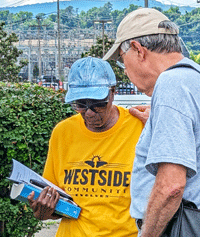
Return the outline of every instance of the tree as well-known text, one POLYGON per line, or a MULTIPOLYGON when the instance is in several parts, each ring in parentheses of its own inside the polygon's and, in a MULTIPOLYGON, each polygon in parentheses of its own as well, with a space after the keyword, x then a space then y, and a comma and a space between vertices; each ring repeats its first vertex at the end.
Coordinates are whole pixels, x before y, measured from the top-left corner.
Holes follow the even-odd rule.
MULTIPOLYGON (((111 2, 108 2, 101 7, 92 7, 86 11, 81 11, 78 15, 77 9, 74 9, 73 6, 69 6, 65 9, 60 9, 60 23, 67 28, 72 29, 79 27, 82 29, 90 28, 93 29, 94 25, 94 20, 103 19, 112 19, 114 30, 116 30, 119 24, 126 15, 132 11, 137 9, 139 6, 132 4, 122 10, 113 10, 111 2)), ((185 11, 185 14, 181 14, 179 7, 170 7, 168 10, 164 11, 159 7, 153 7, 162 12, 167 16, 180 27, 179 29, 181 38, 183 39, 189 50, 193 50, 196 55, 200 49, 199 38, 200 40, 200 8, 196 8, 190 12, 185 11)), ((14 30, 20 29, 24 30, 28 30, 30 25, 37 25, 37 22, 35 18, 33 18, 33 14, 25 11, 13 14, 6 10, 4 11, 0 11, 0 21, 6 22, 5 29, 10 30, 11 28, 14 30)), ((45 15, 44 13, 39 13, 39 16, 42 16, 41 24, 47 25, 47 29, 54 29, 54 25, 58 19, 56 14, 45 15)), ((37 27, 33 27, 31 28, 37 30, 37 27)))
MULTIPOLYGON (((82 54, 82 57, 86 57, 89 56, 102 58, 103 56, 103 42, 102 38, 97 38, 96 44, 92 46, 88 52, 82 54)), ((128 77, 124 74, 124 70, 120 68, 117 65, 115 61, 111 60, 109 60, 109 62, 116 76, 117 82, 127 82, 129 81, 128 77)), ((114 40, 108 39, 108 38, 105 34, 104 38, 105 46, 105 52, 107 52, 112 46, 114 42, 114 40)))
POLYGON ((95 7, 92 8, 87 11, 88 12, 81 11, 80 15, 81 21, 81 28, 89 28, 93 26, 93 21, 97 19, 99 19, 99 8, 95 7))
POLYGON ((43 13, 39 13, 36 15, 36 19, 38 18, 42 19, 41 20, 45 18, 45 14, 43 13))
POLYGON ((170 7, 170 9, 166 11, 162 12, 173 22, 175 22, 181 15, 181 11, 180 13, 179 7, 170 7))
POLYGON ((37 78, 39 75, 39 69, 37 65, 38 64, 35 64, 33 70, 33 74, 34 78, 37 78))
POLYGON ((17 21, 27 20, 31 20, 33 17, 33 13, 32 12, 24 11, 20 11, 20 12, 15 14, 14 16, 14 20, 17 21))
POLYGON ((130 3, 129 8, 124 8, 123 11, 115 10, 111 12, 111 14, 113 21, 115 29, 117 29, 118 26, 125 16, 131 12, 137 9, 138 9, 139 6, 132 4, 131 5, 130 3))
POLYGON ((52 22, 56 22, 57 18, 57 15, 55 14, 50 14, 47 19, 48 19, 52 22))
POLYGON ((17 49, 17 47, 12 43, 18 42, 18 38, 17 38, 16 34, 13 33, 9 35, 3 30, 3 26, 6 24, 4 22, 0 23, 0 81, 8 81, 12 82, 20 80, 18 75, 22 67, 23 68, 28 63, 27 60, 21 60, 17 65, 17 60, 18 56, 24 52, 22 51, 17 49))
POLYGON ((71 28, 77 27, 77 21, 78 19, 75 11, 73 7, 71 6, 69 6, 63 10, 60 11, 60 15, 61 21, 62 24, 66 25, 71 28))
POLYGON ((190 54, 190 58, 197 63, 200 64, 200 54, 199 52, 196 56, 191 50, 190 54))
POLYGON ((152 7, 155 9, 161 12, 163 12, 162 8, 160 7, 152 7))
POLYGON ((110 15, 112 10, 112 4, 110 2, 106 3, 102 8, 101 6, 98 11, 99 12, 98 14, 98 18, 101 19, 110 19, 110 15))
POLYGON ((53 127, 60 121, 72 115, 73 111, 69 105, 64 103, 65 92, 61 90, 55 91, 50 88, 41 87, 36 84, 22 83, 24 84, 14 83, 8 83, 0 82, 0 236, 5 237, 30 237, 42 228, 42 222, 34 218, 32 210, 29 206, 9 198, 10 194, 11 183, 7 179, 12 168, 12 158, 13 158, 29 167, 37 173, 42 174, 47 153, 49 140, 53 127))
POLYGON ((0 11, 0 21, 3 21, 7 23, 8 21, 9 11, 7 10, 3 10, 5 11, 0 11))

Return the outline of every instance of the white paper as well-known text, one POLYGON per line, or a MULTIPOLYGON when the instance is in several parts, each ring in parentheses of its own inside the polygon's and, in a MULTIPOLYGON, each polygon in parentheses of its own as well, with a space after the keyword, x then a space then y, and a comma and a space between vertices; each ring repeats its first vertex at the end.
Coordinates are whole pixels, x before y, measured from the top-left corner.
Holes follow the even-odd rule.
MULTIPOLYGON (((12 159, 13 161, 13 168, 10 176, 9 179, 15 182, 20 183, 26 183, 30 184, 30 179, 32 179, 48 184, 46 185, 52 187, 55 189, 59 191, 65 196, 66 196, 66 193, 63 190, 52 183, 35 172, 26 166, 22 164, 14 159, 12 159)), ((69 197, 70 195, 67 194, 69 197)))

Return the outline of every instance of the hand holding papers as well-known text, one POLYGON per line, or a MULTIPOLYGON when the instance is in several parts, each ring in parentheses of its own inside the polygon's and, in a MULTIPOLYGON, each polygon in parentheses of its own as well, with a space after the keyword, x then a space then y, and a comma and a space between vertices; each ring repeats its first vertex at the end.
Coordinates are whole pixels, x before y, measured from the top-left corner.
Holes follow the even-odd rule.
POLYGON ((44 187, 48 186, 52 187, 58 191, 60 195, 60 198, 55 208, 55 213, 59 214, 60 215, 72 218, 78 218, 79 215, 81 210, 80 207, 79 208, 75 202, 74 204, 72 197, 64 192, 64 191, 33 171, 19 162, 13 159, 13 168, 10 176, 8 179, 14 182, 14 183, 11 190, 11 195, 10 193, 11 198, 26 202, 28 202, 28 201, 27 197, 32 193, 30 192, 35 191, 34 200, 38 198, 40 194, 44 187))
MULTIPOLYGON (((29 183, 27 184, 33 183, 34 185, 34 182, 40 183, 44 185, 44 187, 47 186, 53 187, 54 188, 61 193, 60 194, 60 195, 68 199, 72 200, 72 197, 64 192, 64 191, 52 183, 35 172, 29 168, 17 161, 13 159, 13 166, 11 174, 9 178, 8 179, 16 183, 29 183)), ((36 184, 37 186, 42 187, 40 186, 36 184)))

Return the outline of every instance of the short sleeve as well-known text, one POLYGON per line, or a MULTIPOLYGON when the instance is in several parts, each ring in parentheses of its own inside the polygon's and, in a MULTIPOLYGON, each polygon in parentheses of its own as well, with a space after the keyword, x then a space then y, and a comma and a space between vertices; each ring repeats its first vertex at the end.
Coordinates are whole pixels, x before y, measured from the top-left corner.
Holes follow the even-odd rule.
POLYGON ((168 163, 181 164, 187 168, 187 177, 192 177, 196 174, 197 170, 196 157, 196 150, 195 139, 193 129, 192 119, 178 111, 168 106, 161 105, 154 108, 153 115, 151 119, 152 132, 152 136, 147 158, 145 166, 147 170, 155 176, 157 172, 158 163, 166 162, 168 163))
POLYGON ((43 176, 44 178, 48 180, 54 184, 58 186, 58 184, 55 173, 54 155, 54 154, 53 150, 55 146, 56 141, 55 143, 54 135, 55 137, 54 133, 56 132, 53 132, 50 139, 49 144, 49 146, 47 158, 44 169, 43 176))

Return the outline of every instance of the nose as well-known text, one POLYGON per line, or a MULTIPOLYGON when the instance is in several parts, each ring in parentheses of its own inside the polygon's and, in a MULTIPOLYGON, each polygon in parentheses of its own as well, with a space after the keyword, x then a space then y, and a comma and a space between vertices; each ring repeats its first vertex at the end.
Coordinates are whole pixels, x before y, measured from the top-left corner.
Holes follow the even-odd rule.
POLYGON ((96 113, 90 108, 88 108, 85 113, 86 116, 94 116, 96 113))

